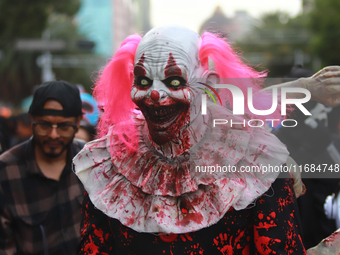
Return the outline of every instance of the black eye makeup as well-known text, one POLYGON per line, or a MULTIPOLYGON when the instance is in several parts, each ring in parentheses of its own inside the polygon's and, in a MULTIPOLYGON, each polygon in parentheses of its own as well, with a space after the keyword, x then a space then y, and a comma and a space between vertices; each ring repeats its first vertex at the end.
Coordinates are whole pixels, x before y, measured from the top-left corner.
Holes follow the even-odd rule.
POLYGON ((173 76, 169 77, 161 81, 165 84, 165 85, 171 88, 179 88, 185 86, 187 86, 187 84, 186 80, 179 76, 173 76))
POLYGON ((139 77, 135 78, 135 84, 140 87, 143 88, 150 87, 152 85, 153 81, 154 80, 149 79, 148 77, 142 76, 137 76, 139 77))

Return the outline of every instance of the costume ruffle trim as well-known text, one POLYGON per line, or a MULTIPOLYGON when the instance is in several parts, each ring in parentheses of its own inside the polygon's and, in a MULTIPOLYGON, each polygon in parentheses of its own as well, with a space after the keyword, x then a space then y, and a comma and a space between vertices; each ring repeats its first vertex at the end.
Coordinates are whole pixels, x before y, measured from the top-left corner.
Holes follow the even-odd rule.
MULTIPOLYGON (((228 125, 219 125, 215 127, 209 124, 204 137, 185 154, 173 159, 169 159, 158 153, 151 147, 145 135, 145 121, 140 117, 135 120, 141 137, 136 153, 125 153, 119 157, 111 156, 110 149, 110 138, 115 146, 122 145, 111 127, 107 136, 87 144, 81 152, 74 158, 75 172, 83 183, 93 204, 108 216, 117 219, 123 224, 139 232, 185 233, 195 231, 209 226, 218 222, 230 208, 238 210, 244 209, 258 197, 267 191, 279 173, 271 171, 263 173, 259 171, 259 166, 278 166, 286 162, 288 153, 284 145, 274 136, 262 128, 232 128, 228 125)), ((241 122, 223 108, 209 106, 212 119, 226 119, 241 122)))

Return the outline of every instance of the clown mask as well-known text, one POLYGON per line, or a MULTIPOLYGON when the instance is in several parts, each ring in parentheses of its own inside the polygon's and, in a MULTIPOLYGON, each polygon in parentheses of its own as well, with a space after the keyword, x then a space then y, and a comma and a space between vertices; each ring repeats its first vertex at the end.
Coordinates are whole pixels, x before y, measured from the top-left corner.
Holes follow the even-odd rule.
POLYGON ((151 138, 155 143, 160 145, 179 138, 185 136, 184 131, 195 122, 197 118, 202 118, 201 111, 201 95, 202 91, 198 88, 203 86, 198 83, 210 71, 204 71, 200 64, 198 56, 198 51, 201 39, 198 34, 193 31, 183 27, 173 26, 168 26, 153 29, 146 34, 141 41, 137 49, 134 68, 134 83, 132 87, 131 94, 132 100, 140 109, 145 117, 151 138))

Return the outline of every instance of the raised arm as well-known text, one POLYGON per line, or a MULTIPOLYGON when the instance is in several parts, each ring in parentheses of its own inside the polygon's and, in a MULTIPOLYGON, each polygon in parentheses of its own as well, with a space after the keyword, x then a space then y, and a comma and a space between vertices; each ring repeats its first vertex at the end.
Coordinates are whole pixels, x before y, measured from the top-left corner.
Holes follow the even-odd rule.
MULTIPOLYGON (((322 69, 312 76, 307 78, 302 78, 292 81, 280 84, 274 86, 278 88, 288 87, 303 88, 309 90, 311 93, 311 99, 330 107, 334 107, 340 104, 340 66, 329 66, 322 69)), ((300 98, 306 96, 301 93, 289 93, 288 96, 292 98, 300 98)), ((265 90, 273 88, 273 85, 263 90, 265 90)))

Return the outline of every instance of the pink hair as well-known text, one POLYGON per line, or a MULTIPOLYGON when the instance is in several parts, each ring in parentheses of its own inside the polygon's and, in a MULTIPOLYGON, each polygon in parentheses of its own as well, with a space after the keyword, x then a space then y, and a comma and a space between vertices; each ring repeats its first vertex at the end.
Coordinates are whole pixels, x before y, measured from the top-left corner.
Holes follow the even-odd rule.
MULTIPOLYGON (((209 32, 205 32, 202 36, 202 42, 199 51, 199 57, 202 65, 205 69, 209 69, 209 58, 213 61, 214 67, 221 80, 220 84, 230 84, 235 85, 241 89, 245 97, 247 101, 247 88, 251 86, 253 95, 261 90, 262 90, 263 78, 268 74, 265 72, 258 72, 252 68, 243 63, 240 56, 234 51, 225 39, 220 38, 209 32)), ((255 108, 259 110, 265 110, 270 108, 272 104, 272 97, 266 93, 262 92, 253 98, 253 103, 255 108)), ((219 94, 228 107, 232 107, 233 100, 231 92, 227 89, 221 89, 219 94)), ((269 117, 279 119, 281 118, 278 107, 275 112, 269 116, 256 116, 257 118, 262 119, 269 117)), ((251 116, 253 115, 245 104, 245 113, 251 116)))
MULTIPOLYGON (((132 102, 130 94, 133 81, 133 68, 135 55, 137 47, 141 39, 140 35, 131 35, 125 39, 109 63, 105 67, 99 75, 94 88, 94 97, 98 100, 99 104, 104 106, 104 111, 98 124, 98 133, 99 137, 106 135, 110 126, 114 125, 115 132, 118 136, 119 141, 122 141, 130 151, 136 151, 138 139, 136 127, 134 126, 132 118, 133 111, 137 106, 132 102)), ((111 148, 111 152, 117 155, 121 155, 119 148, 111 148)))

